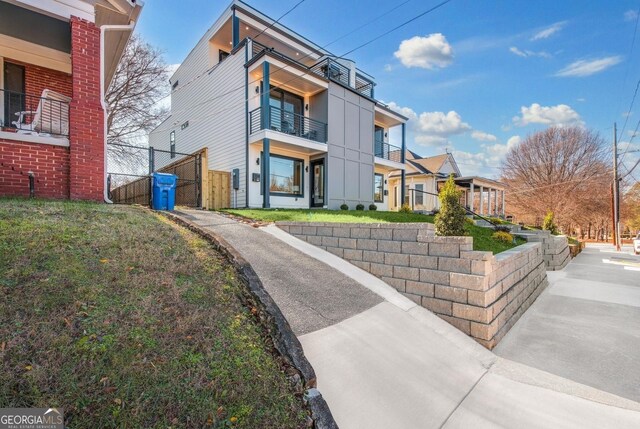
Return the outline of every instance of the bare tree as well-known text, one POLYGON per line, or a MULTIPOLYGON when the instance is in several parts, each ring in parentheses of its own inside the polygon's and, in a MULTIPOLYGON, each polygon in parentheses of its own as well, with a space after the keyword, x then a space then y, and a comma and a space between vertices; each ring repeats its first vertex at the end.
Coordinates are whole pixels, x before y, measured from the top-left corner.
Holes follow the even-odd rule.
MULTIPOLYGON (((147 134, 166 118, 168 113, 168 108, 158 103, 169 94, 168 73, 161 51, 147 43, 135 34, 130 40, 118 66, 111 84, 104 97, 108 105, 107 118, 107 144, 145 144, 147 134)), ((140 156, 140 151, 119 146, 109 146, 109 161, 129 169, 133 168, 140 169, 142 163, 146 163, 146 159, 140 156)))
POLYGON ((506 196, 509 212, 515 215, 518 220, 535 225, 549 211, 553 211, 558 224, 564 232, 576 232, 585 225, 591 223, 602 225, 609 215, 608 211, 610 172, 607 162, 608 158, 603 139, 597 133, 578 127, 552 127, 528 136, 522 143, 509 151, 502 165, 502 178, 508 188, 506 196))

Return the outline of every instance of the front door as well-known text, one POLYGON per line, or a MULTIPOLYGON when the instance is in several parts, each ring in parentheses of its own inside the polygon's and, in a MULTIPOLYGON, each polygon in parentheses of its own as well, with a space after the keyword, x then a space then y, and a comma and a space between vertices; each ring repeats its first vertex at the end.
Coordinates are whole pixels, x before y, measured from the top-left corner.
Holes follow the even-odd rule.
POLYGON ((311 196, 310 207, 322 207, 326 205, 325 200, 325 168, 324 159, 311 161, 311 196))

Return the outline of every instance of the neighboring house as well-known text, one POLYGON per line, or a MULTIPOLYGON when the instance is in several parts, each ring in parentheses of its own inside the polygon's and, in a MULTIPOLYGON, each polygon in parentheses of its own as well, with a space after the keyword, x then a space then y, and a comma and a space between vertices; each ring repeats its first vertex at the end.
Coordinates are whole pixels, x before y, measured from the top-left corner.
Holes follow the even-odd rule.
POLYGON ((104 197, 105 181, 105 122, 103 92, 111 81, 143 4, 134 0, 0 0, 0 195, 27 196, 31 194, 39 197, 83 199, 102 201, 104 197))
POLYGON ((345 202, 353 209, 359 202, 366 206, 375 202, 382 209, 388 208, 384 175, 393 170, 404 171, 405 124, 408 119, 374 99, 374 79, 357 68, 353 61, 338 57, 244 3, 235 0, 199 41, 171 78, 171 116, 150 133, 149 144, 155 148, 181 153, 192 153, 207 147, 209 169, 238 174, 232 202, 238 207, 268 207, 297 208, 324 207, 335 209, 345 202), (397 142, 391 144, 389 137, 391 128, 396 128, 397 142))
POLYGON ((462 191, 461 202, 466 208, 483 215, 505 216, 505 188, 503 184, 494 180, 476 176, 470 176, 462 177, 460 170, 452 154, 448 153, 423 158, 408 149, 405 154, 406 163, 405 174, 405 193, 403 198, 400 191, 402 186, 401 171, 394 171, 389 174, 388 183, 390 197, 389 202, 389 210, 398 210, 404 203, 409 205, 413 210, 427 212, 431 212, 439 208, 439 202, 437 196, 440 188, 450 175, 453 175, 457 186, 462 191))

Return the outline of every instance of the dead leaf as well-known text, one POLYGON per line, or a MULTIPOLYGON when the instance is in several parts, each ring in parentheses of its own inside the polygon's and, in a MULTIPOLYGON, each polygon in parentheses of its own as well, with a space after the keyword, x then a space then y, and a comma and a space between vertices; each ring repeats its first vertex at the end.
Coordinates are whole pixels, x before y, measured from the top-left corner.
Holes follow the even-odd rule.
POLYGON ((27 365, 24 367, 26 371, 30 371, 32 370, 32 366, 31 365, 27 365))
POLYGON ((116 387, 112 386, 107 386, 109 387, 104 388, 104 393, 110 394, 111 393, 115 392, 117 390, 116 387))
POLYGON ((120 398, 116 398, 112 401, 116 404, 120 406, 121 404, 122 406, 122 400, 120 398))
POLYGON ((100 262, 103 263, 108 263, 109 261, 109 259, 103 258, 105 259, 100 259, 100 262))

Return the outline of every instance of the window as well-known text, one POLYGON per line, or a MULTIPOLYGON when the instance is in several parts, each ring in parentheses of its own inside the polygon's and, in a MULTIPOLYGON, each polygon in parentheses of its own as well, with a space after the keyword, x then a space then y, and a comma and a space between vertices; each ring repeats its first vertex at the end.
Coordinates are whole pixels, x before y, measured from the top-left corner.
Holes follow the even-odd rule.
POLYGON ((176 153, 175 152, 175 131, 171 131, 170 134, 170 158, 175 158, 176 153))
POLYGON ((413 187, 415 188, 414 195, 414 204, 417 205, 423 205, 424 203, 424 194, 421 192, 424 191, 424 185, 422 184, 417 184, 413 187))
POLYGON ((406 185, 405 188, 405 193, 404 204, 408 205, 412 205, 410 203, 411 200, 410 199, 411 192, 408 190, 410 189, 409 185, 406 185))
POLYGON ((270 157, 270 192, 277 195, 303 197, 303 175, 304 161, 302 160, 271 154, 270 157))
POLYGON ((374 176, 374 202, 383 202, 384 190, 384 176, 385 175, 376 173, 374 176))

